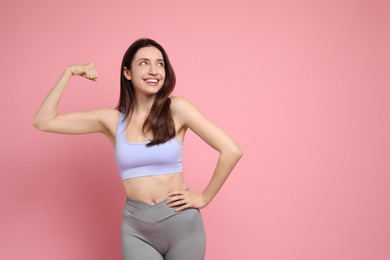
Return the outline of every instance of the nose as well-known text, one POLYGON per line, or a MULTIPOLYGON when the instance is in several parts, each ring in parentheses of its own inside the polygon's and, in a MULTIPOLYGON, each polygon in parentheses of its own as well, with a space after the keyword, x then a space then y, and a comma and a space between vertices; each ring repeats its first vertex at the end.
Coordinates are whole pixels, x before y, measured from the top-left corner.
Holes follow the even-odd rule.
POLYGON ((151 75, 157 75, 157 70, 155 65, 153 64, 152 63, 149 67, 149 69, 148 73, 151 75))

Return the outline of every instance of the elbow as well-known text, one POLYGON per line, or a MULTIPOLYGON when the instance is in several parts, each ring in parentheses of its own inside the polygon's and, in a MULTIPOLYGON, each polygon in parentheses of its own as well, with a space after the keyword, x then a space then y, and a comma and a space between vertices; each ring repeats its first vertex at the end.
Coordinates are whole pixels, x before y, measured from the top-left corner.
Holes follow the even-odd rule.
POLYGON ((44 123, 37 118, 35 116, 34 119, 32 121, 32 125, 37 129, 42 131, 46 131, 46 128, 44 123))
POLYGON ((226 154, 228 154, 231 159, 237 162, 238 162, 243 155, 243 151, 242 150, 238 145, 235 145, 231 147, 227 150, 226 149, 226 154))
POLYGON ((237 161, 241 159, 240 158, 243 156, 243 152, 241 148, 237 146, 232 152, 234 156, 237 160, 237 161))
POLYGON ((36 128, 39 129, 39 124, 37 119, 36 118, 35 116, 32 121, 32 125, 36 128))
POLYGON ((32 124, 36 129, 41 130, 42 130, 42 127, 40 123, 39 125, 39 122, 34 118, 32 122, 32 124))

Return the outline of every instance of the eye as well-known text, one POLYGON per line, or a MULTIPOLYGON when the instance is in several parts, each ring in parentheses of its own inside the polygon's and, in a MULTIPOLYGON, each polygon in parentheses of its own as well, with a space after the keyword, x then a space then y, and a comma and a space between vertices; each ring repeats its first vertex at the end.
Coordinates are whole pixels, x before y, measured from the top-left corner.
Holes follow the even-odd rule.
POLYGON ((158 62, 158 65, 162 67, 164 67, 164 62, 158 62))
POLYGON ((148 63, 146 61, 142 61, 138 64, 141 65, 146 65, 148 63))

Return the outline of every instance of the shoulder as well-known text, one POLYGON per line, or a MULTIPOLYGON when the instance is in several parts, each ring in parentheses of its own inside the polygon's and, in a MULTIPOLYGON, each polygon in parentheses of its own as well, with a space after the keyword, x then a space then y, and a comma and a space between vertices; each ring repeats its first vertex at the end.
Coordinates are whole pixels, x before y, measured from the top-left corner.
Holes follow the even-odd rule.
POLYGON ((171 97, 171 107, 172 115, 178 119, 182 124, 190 127, 197 123, 198 122, 200 122, 205 119, 205 117, 201 111, 187 99, 183 97, 179 96, 174 96, 176 97, 171 97))
POLYGON ((180 96, 174 96, 170 97, 171 101, 171 111, 174 113, 183 112, 183 109, 185 112, 185 110, 193 108, 194 106, 189 100, 184 97, 180 96))
POLYGON ((181 96, 172 96, 171 98, 170 96, 171 102, 170 109, 173 117, 178 124, 182 126, 188 126, 187 121, 188 123, 188 119, 190 116, 191 112, 190 112, 194 107, 191 102, 187 99, 181 96))
POLYGON ((91 110, 88 112, 92 114, 100 121, 100 123, 106 127, 111 128, 116 126, 120 113, 117 109, 111 108, 99 108, 91 110))

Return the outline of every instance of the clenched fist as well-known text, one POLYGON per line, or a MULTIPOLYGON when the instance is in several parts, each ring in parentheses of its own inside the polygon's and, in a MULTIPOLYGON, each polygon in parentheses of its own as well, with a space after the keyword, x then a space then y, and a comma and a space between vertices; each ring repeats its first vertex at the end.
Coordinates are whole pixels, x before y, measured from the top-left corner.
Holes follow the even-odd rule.
POLYGON ((89 63, 87 64, 77 64, 68 66, 67 69, 72 75, 76 75, 84 77, 88 79, 96 81, 98 77, 96 68, 94 64, 93 63, 89 63))

